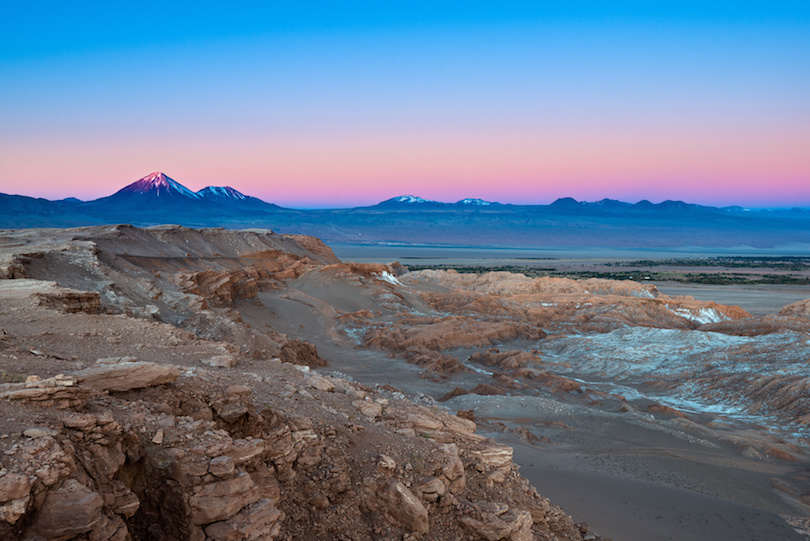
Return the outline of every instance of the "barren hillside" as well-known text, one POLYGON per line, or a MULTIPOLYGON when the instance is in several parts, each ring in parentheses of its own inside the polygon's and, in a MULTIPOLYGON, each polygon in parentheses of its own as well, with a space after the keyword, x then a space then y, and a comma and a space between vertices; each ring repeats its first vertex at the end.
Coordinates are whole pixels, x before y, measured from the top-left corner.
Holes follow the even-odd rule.
POLYGON ((519 455, 526 475, 542 493, 571 484, 584 494, 600 494, 595 474, 611 478, 612 493, 591 506, 598 527, 636 539, 662 534, 695 539, 800 538, 810 487, 802 472, 808 461, 808 322, 801 308, 787 307, 782 315, 754 318, 738 307, 663 295, 652 286, 629 282, 528 277, 512 273, 461 274, 450 271, 408 272, 402 265, 342 263, 319 239, 253 230, 107 226, 62 230, 0 231, 0 360, 3 419, 0 533, 11 539, 593 539, 598 536, 536 492, 512 460, 519 455), (667 523, 692 504, 680 491, 713 498, 704 527, 693 531, 689 522, 667 523), (651 491, 641 517, 607 510, 611 500, 651 491))

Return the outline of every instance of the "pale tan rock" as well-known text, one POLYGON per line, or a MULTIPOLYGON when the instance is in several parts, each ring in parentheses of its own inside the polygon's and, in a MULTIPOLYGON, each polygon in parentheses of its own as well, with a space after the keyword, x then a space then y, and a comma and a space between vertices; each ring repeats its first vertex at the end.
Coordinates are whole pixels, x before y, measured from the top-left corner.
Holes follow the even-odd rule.
POLYGON ((353 404, 363 415, 372 419, 377 417, 382 414, 383 407, 381 404, 370 401, 363 400, 359 401, 354 401, 353 404))
POLYGON ((211 459, 209 465, 208 472, 217 477, 221 477, 229 475, 233 472, 235 467, 233 458, 229 456, 221 456, 211 459))
POLYGON ((223 355, 216 355, 209 358, 201 361, 202 363, 215 368, 230 368, 236 366, 238 360, 232 355, 221 354, 223 355))
POLYGON ((85 414, 72 412, 62 417, 62 422, 65 427, 76 430, 87 431, 91 430, 92 428, 96 426, 98 421, 96 416, 92 414, 85 414))
POLYGON ((58 435, 60 431, 46 427, 31 427, 33 428, 26 429, 23 433, 25 436, 33 439, 48 436, 52 437, 58 435))
POLYGON ((531 530, 533 523, 531 514, 527 511, 514 509, 506 511, 502 508, 507 507, 502 504, 494 506, 479 503, 472 509, 468 511, 468 515, 461 517, 460 522, 478 539, 493 541, 505 540, 514 541, 531 541, 533 537, 531 530))
POLYGON ((30 497, 31 484, 27 477, 14 473, 10 473, 0 477, 0 521, 4 521, 10 524, 15 524, 25 513, 30 497))
POLYGON ((223 520, 232 516, 242 508, 259 500, 259 491, 252 479, 247 473, 241 473, 234 478, 205 485, 199 488, 189 500, 194 524, 202 525, 223 520))
POLYGON ((132 362, 136 362, 139 360, 135 357, 131 356, 121 356, 119 357, 113 357, 99 358, 96 360, 96 364, 101 364, 106 365, 124 363, 132 362))
POLYGON ((90 314, 95 314, 99 312, 101 308, 100 299, 100 294, 96 292, 81 291, 61 288, 56 290, 37 293, 40 305, 62 310, 68 313, 75 313, 82 312, 90 314))
POLYGON ((90 533, 88 537, 90 541, 126 541, 129 537, 128 529, 123 519, 119 516, 115 516, 111 518, 102 514, 100 522, 90 533))
POLYGON ((161 429, 158 429, 152 439, 152 443, 157 444, 155 445, 160 445, 163 443, 164 439, 164 431, 161 427, 161 429))
POLYGON ((225 395, 244 396, 249 396, 252 394, 252 390, 248 387, 243 385, 229 385, 225 390, 225 395))
POLYGON ((505 482, 509 473, 511 472, 511 467, 505 466, 496 469, 489 474, 486 479, 486 483, 489 485, 497 484, 501 484, 505 482))
POLYGON ((237 421, 242 417, 248 413, 249 407, 248 402, 241 395, 232 394, 216 401, 212 406, 215 413, 226 423, 233 423, 237 421))
MULTIPOLYGON (((195 478, 200 477, 208 473, 209 464, 208 461, 195 460, 191 459, 180 460, 178 467, 178 473, 182 478, 189 477, 195 478)), ((190 482, 195 483, 195 480, 190 482)))
POLYGON ((413 414, 409 414, 406 421, 410 427, 412 427, 417 433, 421 430, 427 430, 436 431, 444 429, 444 424, 437 420, 423 415, 413 414))
POLYGON ((176 366, 137 361, 137 362, 98 366, 78 372, 76 376, 83 386, 93 389, 117 392, 149 387, 173 382, 180 375, 180 371, 176 366))
POLYGON ((259 489, 261 497, 270 500, 275 503, 280 497, 280 486, 273 472, 272 466, 270 467, 263 463, 259 463, 256 467, 254 471, 250 472, 251 477, 259 489))
POLYGON ((136 513, 140 506, 140 502, 136 495, 120 481, 115 480, 110 483, 112 490, 110 494, 112 501, 110 507, 115 513, 127 518, 131 517, 136 513))
POLYGON ((810 299, 806 299, 784 306, 780 311, 778 315, 799 318, 810 319, 810 299))
POLYGON ((41 482, 46 486, 51 486, 55 484, 60 478, 60 473, 58 469, 50 465, 46 465, 36 469, 34 473, 41 482))
POLYGON ((388 455, 382 454, 377 464, 377 468, 383 471, 387 471, 392 472, 396 469, 396 462, 390 457, 388 455))
POLYGON ((422 483, 417 486, 415 490, 416 494, 420 495, 422 499, 431 502, 435 502, 446 493, 447 488, 445 484, 441 479, 434 477, 429 477, 422 483))
POLYGON ((19 402, 20 403, 30 403, 42 407, 52 407, 58 409, 65 409, 81 407, 86 403, 87 398, 94 393, 91 389, 76 387, 50 386, 52 387, 44 387, 26 388, 15 390, 0 392, 0 399, 5 399, 19 402))
POLYGON ((228 451, 228 455, 237 465, 248 461, 264 453, 265 449, 265 443, 263 439, 255 439, 249 440, 241 439, 233 440, 233 447, 228 451))
POLYGON ((496 516, 500 516, 504 514, 509 511, 509 506, 503 503, 497 502, 493 502, 481 501, 474 504, 480 511, 493 514, 496 516))
POLYGON ((40 537, 51 540, 64 540, 91 531, 100 522, 103 503, 102 497, 97 493, 73 479, 69 479, 58 489, 49 491, 35 520, 26 530, 26 537, 40 537))
POLYGON ((275 538, 280 532, 280 522, 285 515, 274 506, 270 500, 260 499, 256 503, 246 507, 228 520, 213 523, 205 528, 205 532, 212 541, 271 540, 275 538))
POLYGON ((479 444, 476 448, 471 450, 469 454, 477 462, 477 466, 482 471, 492 468, 512 467, 513 449, 509 446, 492 443, 487 444, 479 444))
POLYGON ((172 415, 167 415, 160 418, 157 423, 157 426, 164 428, 171 428, 176 426, 176 417, 172 415))
POLYGON ((451 484, 451 488, 463 488, 465 474, 464 465, 459 456, 459 451, 456 444, 446 444, 442 446, 442 451, 447 455, 448 459, 442 468, 442 474, 451 484), (455 483, 461 479, 461 483, 460 487, 454 487, 453 483, 455 483))
POLYGON ((308 384, 313 388, 327 392, 333 392, 335 388, 335 384, 327 378, 324 377, 318 374, 312 374, 308 379, 308 384))
POLYGON ((444 429, 452 433, 462 435, 469 435, 475 433, 476 429, 476 424, 472 421, 460 417, 447 415, 442 418, 442 422, 444 425, 444 429))
POLYGON ((97 479, 101 481, 111 481, 120 468, 123 466, 126 460, 126 456, 121 448, 120 444, 112 445, 107 445, 89 444, 86 448, 92 457, 91 463, 86 466, 91 474, 97 479))
POLYGON ((403 528, 423 534, 429 532, 428 512, 419 499, 399 481, 390 477, 378 490, 376 495, 380 504, 382 504, 386 510, 403 528))
POLYGON ((288 426, 280 426, 265 433, 265 450, 268 456, 272 461, 276 462, 293 454, 295 447, 291 430, 288 426))

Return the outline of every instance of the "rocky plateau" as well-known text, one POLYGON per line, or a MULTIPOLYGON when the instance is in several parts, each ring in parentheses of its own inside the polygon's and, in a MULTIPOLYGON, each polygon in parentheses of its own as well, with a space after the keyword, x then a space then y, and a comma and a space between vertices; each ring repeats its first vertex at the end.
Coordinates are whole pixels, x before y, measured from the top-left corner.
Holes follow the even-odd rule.
POLYGON ((190 229, 177 226, 95 226, 82 229, 0 230, 0 539, 86 540, 387 539, 588 540, 601 537, 543 496, 543 472, 515 465, 517 451, 530 453, 532 464, 579 452, 586 470, 603 473, 625 468, 623 476, 719 497, 778 518, 786 537, 800 539, 810 512, 810 479, 807 475, 810 416, 810 318, 806 300, 786 307, 778 314, 755 318, 739 307, 664 295, 651 285, 627 281, 533 278, 505 272, 477 274, 425 270, 411 273, 403 265, 342 262, 317 238, 258 230, 190 229), (690 473, 661 479, 670 462, 690 465, 690 473))

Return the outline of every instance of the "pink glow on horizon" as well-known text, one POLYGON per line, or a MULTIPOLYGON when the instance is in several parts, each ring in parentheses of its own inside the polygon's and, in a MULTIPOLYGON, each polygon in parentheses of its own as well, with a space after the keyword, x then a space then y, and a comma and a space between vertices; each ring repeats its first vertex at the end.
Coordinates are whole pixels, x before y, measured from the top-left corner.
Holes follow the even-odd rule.
POLYGON ((239 140, 196 139, 183 144, 159 139, 71 141, 37 147, 11 143, 0 152, 0 192, 56 199, 71 196, 88 199, 105 196, 157 169, 194 191, 209 185, 229 185, 242 192, 287 207, 342 207, 372 204, 397 195, 412 194, 444 202, 470 197, 510 203, 545 203, 567 196, 589 201, 610 198, 628 201, 676 199, 702 204, 758 206, 810 206, 810 160, 806 157, 810 136, 805 133, 711 133, 701 137, 662 130, 643 134, 571 133, 553 137, 528 133, 480 136, 460 133, 424 134, 380 134, 349 137, 309 136, 239 140), (95 154, 89 160, 85 149, 92 145, 95 154), (47 146, 48 161, 40 159, 47 146))

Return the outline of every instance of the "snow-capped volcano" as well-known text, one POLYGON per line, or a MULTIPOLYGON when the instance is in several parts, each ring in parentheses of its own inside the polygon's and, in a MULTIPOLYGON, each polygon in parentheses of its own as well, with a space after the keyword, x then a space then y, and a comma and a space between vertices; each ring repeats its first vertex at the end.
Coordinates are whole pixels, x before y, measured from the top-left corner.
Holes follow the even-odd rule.
POLYGON ((229 186, 221 187, 209 186, 196 192, 197 195, 201 197, 214 199, 221 198, 232 200, 244 200, 249 198, 237 190, 229 186))
POLYGON ((391 198, 380 203, 375 207, 411 211, 432 210, 445 207, 447 204, 422 198, 414 195, 404 195, 391 198))
POLYGON ((462 205, 483 206, 488 206, 493 204, 492 202, 477 198, 468 198, 460 200, 456 203, 462 205))
POLYGON ((161 172, 154 172, 118 191, 115 195, 122 194, 139 194, 144 195, 148 194, 158 197, 184 197, 192 199, 200 199, 202 196, 194 192, 161 172))
POLYGON ((387 201, 393 202, 404 203, 414 203, 418 204, 421 203, 425 203, 430 202, 420 197, 411 195, 401 196, 395 197, 387 201))
POLYGON ((231 187, 210 186, 195 192, 161 172, 154 172, 123 188, 110 196, 82 204, 82 208, 93 209, 97 212, 116 220, 133 220, 139 217, 161 215, 160 221, 173 220, 179 222, 183 220, 198 220, 200 224, 209 216, 239 215, 249 212, 260 212, 277 211, 280 207, 246 195, 231 187))

